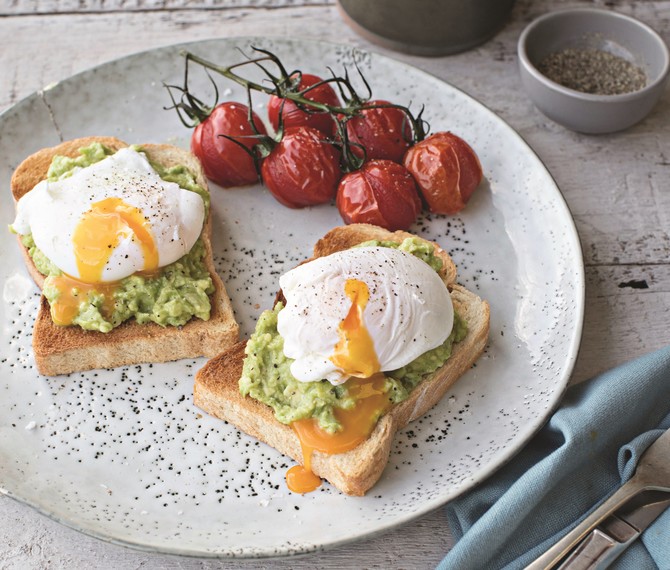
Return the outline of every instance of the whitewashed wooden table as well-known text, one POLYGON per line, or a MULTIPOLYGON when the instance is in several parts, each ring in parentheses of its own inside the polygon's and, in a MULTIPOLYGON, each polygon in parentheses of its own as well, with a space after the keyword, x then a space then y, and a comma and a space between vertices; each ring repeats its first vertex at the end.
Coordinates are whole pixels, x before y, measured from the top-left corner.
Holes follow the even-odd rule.
MULTIPOLYGON (((343 23, 332 0, 0 0, 0 112, 39 88, 93 66, 135 52, 174 43, 226 36, 281 35, 329 40, 371 49, 413 64, 457 86, 492 109, 524 137, 552 172, 573 214, 583 247, 587 278, 586 307, 582 347, 571 382, 580 382, 599 372, 670 342, 670 98, 669 89, 647 120, 625 132, 604 136, 585 136, 565 130, 540 114, 520 89, 517 68, 516 43, 521 30, 534 17, 559 7, 596 6, 618 10, 651 24, 670 44, 670 0, 644 1, 586 1, 518 0, 510 21, 496 37, 479 48, 457 55, 438 58, 418 58, 383 50, 361 39, 343 23)), ((350 568, 429 568, 435 566, 452 545, 450 532, 442 509, 378 537, 316 555, 282 561, 248 562, 200 560, 148 554, 101 542, 60 525, 8 498, 0 496, 0 569, 141 568, 350 568)))

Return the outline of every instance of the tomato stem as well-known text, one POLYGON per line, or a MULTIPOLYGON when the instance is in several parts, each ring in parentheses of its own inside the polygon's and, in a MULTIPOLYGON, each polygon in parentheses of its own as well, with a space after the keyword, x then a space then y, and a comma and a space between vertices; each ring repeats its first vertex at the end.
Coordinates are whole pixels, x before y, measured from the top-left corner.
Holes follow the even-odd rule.
MULTIPOLYGON (((303 95, 309 91, 325 83, 342 82, 344 78, 334 77, 315 84, 301 91, 295 91, 286 85, 291 85, 290 76, 277 78, 267 71, 264 66, 259 65, 271 81, 274 87, 270 87, 250 80, 237 74, 232 70, 250 64, 259 64, 265 61, 271 61, 279 66, 283 72, 283 67, 277 58, 272 54, 252 59, 226 67, 215 64, 190 52, 184 52, 187 64, 192 61, 207 69, 214 71, 246 88, 287 99, 318 112, 323 112, 350 115, 356 110, 348 107, 333 106, 308 99, 303 95)), ((252 48, 258 51, 266 52, 257 48, 252 48)))
MULTIPOLYGON (((188 87, 188 77, 189 63, 192 62, 204 68, 209 78, 215 86, 215 98, 218 102, 218 90, 214 81, 209 72, 215 72, 245 88, 250 104, 250 124, 254 124, 251 118, 251 92, 255 91, 293 102, 303 111, 309 113, 327 113, 333 118, 338 136, 335 144, 342 147, 344 168, 349 171, 359 168, 364 160, 356 156, 351 147, 359 147, 365 152, 361 145, 349 140, 345 122, 366 110, 377 108, 395 108, 402 112, 411 126, 413 144, 425 139, 429 130, 429 124, 422 118, 424 107, 415 117, 408 107, 391 103, 370 103, 372 89, 357 64, 356 69, 367 92, 367 96, 361 96, 352 85, 348 70, 345 69, 343 77, 339 76, 329 67, 332 76, 300 90, 302 73, 299 69, 289 73, 278 57, 270 51, 252 46, 252 50, 260 54, 229 66, 222 66, 188 51, 181 52, 185 59, 184 86, 166 85, 173 103, 172 108, 176 109, 182 122, 187 126, 195 126, 209 115, 216 104, 209 106, 190 93, 188 87), (310 99, 306 96, 309 92, 327 84, 335 84, 345 105, 332 105, 310 99), (254 81, 237 73, 236 69, 253 64, 262 71, 267 82, 254 81), (172 89, 181 93, 180 102, 175 101, 172 89), (266 63, 273 64, 277 70, 272 70, 266 63), (190 120, 185 120, 182 113, 190 120)), ((271 150, 272 142, 259 135, 259 146, 266 146, 255 150, 255 156, 259 152, 264 155, 271 150)), ((278 138, 283 134, 283 127, 280 122, 278 138)))
POLYGON ((182 52, 186 60, 186 68, 190 61, 215 72, 233 81, 246 88, 292 101, 308 112, 322 112, 349 117, 356 115, 364 108, 386 107, 399 109, 406 115, 413 129, 415 142, 423 140, 427 133, 427 124, 421 117, 423 110, 415 117, 408 107, 391 103, 380 105, 368 103, 372 95, 371 89, 361 70, 355 66, 368 92, 367 97, 361 97, 356 91, 351 82, 348 71, 345 69, 344 77, 339 77, 329 67, 332 77, 322 80, 299 91, 294 90, 300 82, 301 71, 297 70, 289 74, 277 56, 271 52, 260 48, 252 47, 254 51, 261 53, 261 57, 253 58, 228 66, 221 66, 189 51, 182 52), (346 104, 345 106, 336 106, 308 99, 305 94, 323 85, 335 83, 346 104), (257 65, 265 74, 272 84, 272 87, 256 82, 237 74, 233 70, 250 64, 257 65), (279 70, 279 77, 272 74, 261 62, 273 62, 279 70))

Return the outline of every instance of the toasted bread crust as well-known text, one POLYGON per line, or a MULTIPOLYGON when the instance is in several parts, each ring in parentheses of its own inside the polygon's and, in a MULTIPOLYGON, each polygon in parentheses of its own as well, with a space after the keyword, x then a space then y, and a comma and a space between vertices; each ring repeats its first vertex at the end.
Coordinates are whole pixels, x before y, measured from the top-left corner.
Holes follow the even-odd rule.
MULTIPOLYGON (((468 322, 468 335, 454 346, 452 355, 445 365, 425 378, 412 392, 408 399, 394 407, 381 418, 369 438, 351 451, 334 455, 314 452, 312 458, 312 470, 346 494, 361 496, 377 482, 387 464, 394 435, 411 421, 420 417, 436 404, 460 376, 467 371, 484 350, 488 339, 490 314, 488 304, 477 296, 451 280, 456 274, 453 263, 449 257, 442 278, 450 288, 455 309, 468 322)), ((245 342, 240 342, 208 362, 196 375, 194 387, 194 403, 206 412, 225 420, 302 464, 303 460, 299 439, 291 427, 277 421, 271 408, 253 399, 240 395, 239 384, 243 366, 245 342)), ((315 245, 315 257, 332 253, 371 239, 401 240, 410 235, 403 232, 391 233, 375 226, 357 224, 334 229, 315 245)))
MULTIPOLYGON (((48 300, 42 296, 33 334, 33 347, 36 364, 40 373, 49 376, 100 368, 113 368, 118 366, 148 362, 162 362, 202 356, 210 357, 239 340, 239 330, 225 286, 215 271, 211 243, 211 219, 207 218, 202 235, 205 248, 205 262, 216 290, 210 297, 212 307, 209 320, 192 319, 182 327, 167 326, 163 327, 154 323, 138 324, 133 318, 109 332, 86 331, 76 326, 59 326, 52 322, 48 300)), ((45 178, 54 155, 77 156, 81 148, 98 141, 114 150, 129 146, 124 141, 111 137, 86 137, 65 142, 54 147, 43 149, 25 159, 15 171, 11 181, 12 193, 16 201, 45 178)), ((198 183, 207 190, 208 185, 199 161, 190 153, 172 145, 146 144, 141 146, 149 158, 165 166, 183 165, 196 175, 198 183)), ((25 247, 19 244, 29 272, 39 287, 43 287, 44 277, 36 268, 25 247)))

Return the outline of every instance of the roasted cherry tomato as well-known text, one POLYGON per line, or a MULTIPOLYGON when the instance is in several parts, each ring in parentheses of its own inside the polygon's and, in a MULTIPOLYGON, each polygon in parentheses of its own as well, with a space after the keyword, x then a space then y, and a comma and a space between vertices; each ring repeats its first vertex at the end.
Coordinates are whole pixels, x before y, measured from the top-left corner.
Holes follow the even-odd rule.
MULTIPOLYGON (((258 175, 252 156, 235 142, 221 135, 226 135, 250 149, 257 143, 254 131, 248 117, 248 106, 234 102, 224 102, 214 108, 210 115, 194 129, 191 140, 191 151, 200 159, 207 178, 224 187, 240 186, 257 183, 258 175)), ((266 130, 260 118, 254 112, 253 121, 259 133, 266 134, 266 130)))
POLYGON ((413 177, 403 165, 387 160, 373 160, 365 163, 360 169, 345 175, 339 183, 336 202, 339 211, 345 223, 368 223, 377 225, 393 231, 408 228, 416 219, 422 206, 413 177))
POLYGON ((346 124, 348 139, 352 143, 351 150, 356 156, 363 157, 363 151, 358 145, 362 146, 365 150, 365 156, 367 160, 378 159, 385 159, 401 163, 405 153, 412 143, 412 129, 406 114, 403 110, 393 107, 374 107, 374 105, 390 105, 389 101, 379 100, 366 102, 365 107, 373 107, 368 109, 363 108, 360 112, 348 120, 346 124))
POLYGON ((261 169, 263 182, 278 201, 288 207, 297 208, 329 202, 334 198, 341 175, 339 150, 326 140, 325 134, 311 127, 294 127, 286 130, 281 140, 268 156, 263 161, 261 169))
POLYGON ((432 212, 443 214, 452 214, 461 210, 482 180, 482 168, 476 153, 463 139, 449 132, 438 132, 411 147, 405 155, 404 164, 412 174, 425 201, 432 212))
MULTIPOLYGON (((281 98, 273 95, 268 102, 268 117, 273 128, 278 130, 280 113, 282 114, 284 128, 303 126, 308 126, 316 129, 331 137, 335 131, 335 122, 329 113, 306 111, 300 108, 297 104, 290 100, 281 98)), ((340 106, 339 98, 331 86, 326 83, 305 92, 304 97, 309 100, 334 106, 340 106)), ((322 81, 320 77, 309 74, 301 74, 299 83, 295 89, 296 93, 302 91, 322 81)))

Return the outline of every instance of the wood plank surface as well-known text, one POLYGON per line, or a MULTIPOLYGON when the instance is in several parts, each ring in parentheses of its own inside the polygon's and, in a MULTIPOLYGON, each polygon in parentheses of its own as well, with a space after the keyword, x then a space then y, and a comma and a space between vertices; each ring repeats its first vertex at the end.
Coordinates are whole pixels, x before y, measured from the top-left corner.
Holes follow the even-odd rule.
MULTIPOLYGON (((259 35, 300 35, 373 49, 414 65, 452 83, 492 109, 524 137, 553 174, 573 214, 583 248, 586 270, 586 308, 582 346, 572 381, 577 382, 670 342, 670 113, 670 90, 646 120, 621 134, 589 136, 568 131, 541 115, 521 90, 517 68, 516 41, 524 26, 537 16, 557 8, 596 5, 638 17, 658 30, 670 42, 670 0, 625 2, 621 0, 589 1, 518 0, 510 21, 492 41, 462 54, 437 58, 420 58, 392 52, 369 44, 344 24, 333 1, 214 0, 6 0, 0 2, 0 112, 36 90, 90 67, 138 51, 179 42, 226 36, 259 35)), ((176 558, 136 552, 86 537, 0 495, 0 569, 76 568, 235 568, 241 564, 176 558)), ((281 561, 243 564, 244 568, 433 568, 452 543, 442 508, 425 517, 376 538, 314 556, 281 561)))
POLYGON ((294 6, 334 5, 334 0, 4 0, 0 5, 0 15, 53 14, 76 13, 102 13, 138 11, 202 10, 237 10, 245 8, 256 8, 269 7, 275 9, 294 6))

